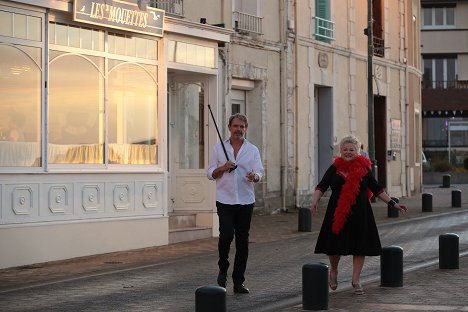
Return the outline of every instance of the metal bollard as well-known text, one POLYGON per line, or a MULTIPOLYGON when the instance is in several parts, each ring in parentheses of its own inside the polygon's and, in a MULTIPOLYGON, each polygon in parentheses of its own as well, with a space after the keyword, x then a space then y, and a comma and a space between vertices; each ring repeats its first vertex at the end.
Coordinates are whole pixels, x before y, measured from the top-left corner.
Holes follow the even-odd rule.
POLYGON ((459 235, 452 233, 448 233, 439 236, 439 269, 459 269, 459 235))
POLYGON ((422 196, 422 212, 432 212, 432 197, 433 197, 432 193, 423 193, 422 196))
POLYGON ((226 297, 226 289, 222 287, 214 285, 210 285, 197 288, 195 294, 195 312, 227 312, 226 297))
POLYGON ((398 246, 389 246, 383 248, 380 260, 381 278, 381 287, 403 287, 403 249, 398 246))
POLYGON ((451 180, 451 176, 450 174, 446 174, 444 175, 443 176, 443 182, 442 187, 445 188, 449 188, 451 183, 450 180, 451 180))
MULTIPOLYGON (((399 210, 394 207, 392 207, 389 205, 387 205, 387 210, 389 219, 390 218, 395 218, 399 216, 399 210)), ((390 197, 397 203, 399 203, 399 199, 394 197, 390 197)))
POLYGON ((452 194, 451 200, 452 198, 452 207, 461 207, 461 190, 457 189, 456 190, 452 190, 451 196, 452 194))
POLYGON ((311 212, 309 208, 301 208, 299 209, 298 220, 298 231, 301 232, 311 232, 311 212))
POLYGON ((328 287, 328 265, 324 263, 320 262, 314 262, 307 264, 303 265, 302 270, 302 296, 303 310, 328 310, 328 294, 329 296, 328 287))

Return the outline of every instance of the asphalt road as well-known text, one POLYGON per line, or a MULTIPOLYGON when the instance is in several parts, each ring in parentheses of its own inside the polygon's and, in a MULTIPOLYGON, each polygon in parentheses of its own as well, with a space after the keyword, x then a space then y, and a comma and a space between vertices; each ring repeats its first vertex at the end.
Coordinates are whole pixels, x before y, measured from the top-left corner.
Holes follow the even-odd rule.
MULTIPOLYGON (((158 311, 195 311, 195 291, 198 287, 215 283, 217 252, 207 251, 195 256, 180 258, 161 263, 68 279, 58 282, 49 282, 39 285, 0 292, 0 311, 158 311)), ((252 290, 250 295, 235 295, 232 291, 232 284, 228 284, 227 293, 227 311, 278 311, 301 303, 302 289, 302 266, 313 261, 327 262, 326 256, 313 254, 317 232, 312 232, 304 235, 268 242, 252 243, 249 260, 246 284, 252 290)), ((434 263, 438 258, 438 236, 445 233, 457 233, 460 237, 460 252, 468 251, 468 243, 464 238, 468 237, 468 211, 459 210, 451 212, 436 214, 392 222, 378 225, 383 246, 397 245, 404 249, 404 271, 411 271, 434 263)), ((380 257, 368 257, 361 277, 363 281, 371 281, 380 277, 380 257)), ((340 267, 339 285, 350 285, 351 273, 351 257, 343 257, 340 267)))

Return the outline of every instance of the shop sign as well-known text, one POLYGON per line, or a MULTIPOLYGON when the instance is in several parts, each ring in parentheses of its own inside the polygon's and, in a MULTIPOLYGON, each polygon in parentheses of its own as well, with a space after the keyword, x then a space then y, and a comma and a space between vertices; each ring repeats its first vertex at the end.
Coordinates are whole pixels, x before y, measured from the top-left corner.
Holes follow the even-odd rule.
POLYGON ((163 36, 163 30, 164 10, 157 9, 147 6, 145 10, 140 10, 136 0, 129 2, 117 0, 74 0, 74 20, 80 22, 109 27, 129 31, 141 33, 150 35, 163 36))

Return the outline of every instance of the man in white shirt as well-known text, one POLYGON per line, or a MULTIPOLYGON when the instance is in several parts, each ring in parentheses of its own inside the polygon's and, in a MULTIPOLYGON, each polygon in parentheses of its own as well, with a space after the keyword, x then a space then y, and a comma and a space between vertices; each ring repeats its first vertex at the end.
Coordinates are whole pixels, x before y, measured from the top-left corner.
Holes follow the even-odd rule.
POLYGON ((249 233, 252 214, 255 201, 254 183, 258 183, 261 179, 264 171, 258 148, 245 139, 245 135, 248 125, 247 116, 240 114, 234 114, 229 119, 228 127, 230 134, 230 138, 215 145, 211 155, 207 175, 210 180, 216 180, 216 203, 219 220, 219 240, 218 244, 219 258, 218 262, 219 272, 217 283, 225 289, 227 280, 227 273, 229 265, 228 261, 231 242, 235 235, 236 243, 236 252, 232 276, 234 285, 233 292, 244 294, 249 293, 249 289, 244 286, 246 268, 248 255, 249 233))

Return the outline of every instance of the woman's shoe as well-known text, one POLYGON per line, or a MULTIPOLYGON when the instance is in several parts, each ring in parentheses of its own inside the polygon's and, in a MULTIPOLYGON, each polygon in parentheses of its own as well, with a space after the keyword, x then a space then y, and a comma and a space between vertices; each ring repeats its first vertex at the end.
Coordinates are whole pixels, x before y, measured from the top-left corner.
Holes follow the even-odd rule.
POLYGON ((337 272, 336 274, 332 274, 330 271, 329 282, 329 286, 331 290, 336 290, 338 285, 337 276, 337 272))
POLYGON ((361 284, 359 283, 355 283, 357 284, 352 283, 352 286, 354 290, 354 293, 357 295, 362 295, 364 294, 364 290, 361 284))

